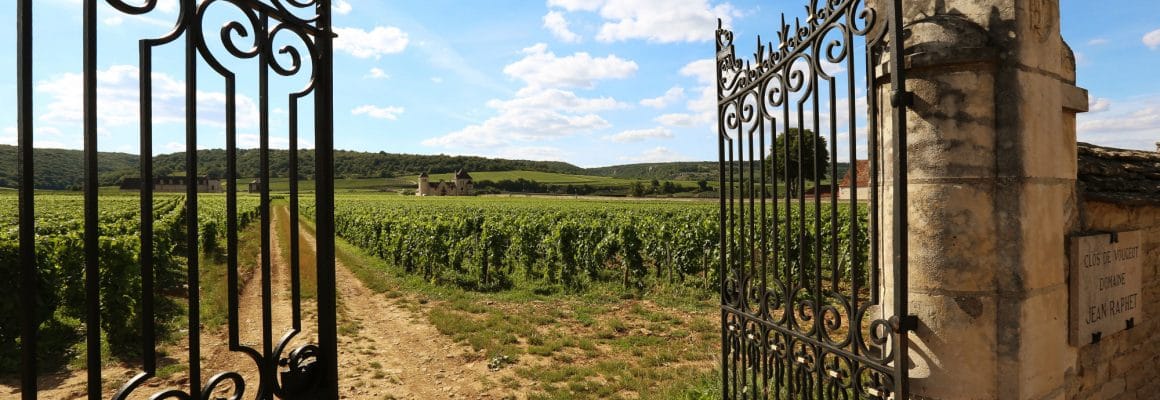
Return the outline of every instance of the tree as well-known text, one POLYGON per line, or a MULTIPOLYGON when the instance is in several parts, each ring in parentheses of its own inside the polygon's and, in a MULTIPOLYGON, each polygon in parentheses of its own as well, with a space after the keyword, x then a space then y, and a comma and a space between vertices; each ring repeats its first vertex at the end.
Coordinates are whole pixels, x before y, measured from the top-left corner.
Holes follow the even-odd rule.
POLYGON ((795 127, 777 136, 773 148, 766 162, 771 162, 776 156, 777 162, 773 167, 776 180, 786 180, 787 193, 791 196, 799 195, 801 188, 798 181, 819 181, 826 178, 830 160, 827 141, 823 136, 815 134, 809 130, 800 130, 795 127), (788 159, 785 151, 788 150, 788 159))

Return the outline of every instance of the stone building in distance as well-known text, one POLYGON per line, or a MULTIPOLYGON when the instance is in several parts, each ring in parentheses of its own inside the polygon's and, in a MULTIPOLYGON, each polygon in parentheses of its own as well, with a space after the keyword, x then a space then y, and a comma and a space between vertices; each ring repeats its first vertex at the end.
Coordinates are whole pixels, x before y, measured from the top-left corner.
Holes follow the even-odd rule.
MULTIPOLYGON (((167 192, 184 193, 187 189, 187 177, 183 176, 155 176, 153 179, 153 188, 154 192, 167 192)), ((222 192, 223 188, 219 179, 212 179, 205 175, 196 177, 197 192, 202 193, 217 193, 222 192)), ((125 191, 139 191, 142 187, 142 179, 135 177, 129 177, 123 179, 120 185, 120 190, 125 191)))
POLYGON ((429 175, 425 172, 419 176, 418 188, 416 192, 416 196, 470 196, 474 194, 474 185, 473 178, 465 171, 461 169, 455 173, 453 182, 448 182, 441 180, 435 183, 429 182, 429 175))

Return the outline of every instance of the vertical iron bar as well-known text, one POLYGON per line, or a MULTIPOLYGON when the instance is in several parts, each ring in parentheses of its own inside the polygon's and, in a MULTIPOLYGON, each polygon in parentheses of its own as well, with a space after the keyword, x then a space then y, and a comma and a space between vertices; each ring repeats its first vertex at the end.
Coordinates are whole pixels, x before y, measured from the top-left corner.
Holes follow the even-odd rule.
POLYGON ((31 0, 20 0, 17 7, 18 41, 17 57, 18 147, 20 171, 19 213, 19 255, 21 266, 21 382, 22 400, 35 400, 37 396, 37 332, 38 328, 36 299, 38 298, 39 284, 35 237, 35 193, 33 115, 33 10, 31 0))
POLYGON ((84 169, 85 173, 84 186, 84 242, 85 262, 86 316, 87 389, 90 400, 98 400, 101 396, 101 358, 100 339, 101 333, 100 310, 99 228, 98 221, 99 215, 97 169, 98 165, 97 130, 97 17, 96 0, 86 0, 84 4, 83 17, 83 91, 84 169))
MULTIPOLYGON (((830 123, 829 142, 830 147, 829 152, 831 156, 830 165, 830 219, 831 223, 829 248, 832 272, 831 281, 831 291, 837 295, 839 288, 838 283, 841 277, 838 255, 839 234, 838 205, 838 192, 837 185, 838 181, 837 172, 837 118, 836 89, 835 78, 829 77, 829 84, 830 123)), ((847 97, 848 102, 853 102, 853 98, 847 97)), ((855 160, 850 160, 850 163, 855 163, 855 160)))
MULTIPOLYGON (((893 198, 894 222, 893 226, 894 310, 895 317, 900 319, 908 317, 908 219, 907 166, 906 107, 903 98, 907 93, 902 61, 904 42, 901 0, 892 0, 891 5, 890 33, 892 94, 893 110, 894 168, 893 181, 893 198)), ((896 335, 894 359, 896 398, 909 398, 909 380, 906 372, 908 357, 908 331, 904 324, 899 324, 900 328, 896 330, 896 335)))
POLYGON ((153 240, 154 230, 152 170, 152 81, 151 74, 152 68, 151 47, 143 40, 139 45, 140 66, 139 77, 140 140, 139 160, 140 164, 140 240, 140 253, 142 288, 142 313, 141 318, 143 338, 142 347, 143 371, 152 376, 156 371, 156 343, 154 309, 154 245, 153 240))
MULTIPOLYGON (((196 50, 199 34, 197 24, 191 23, 186 33, 185 54, 185 69, 186 91, 185 95, 186 165, 187 192, 186 205, 186 221, 188 300, 188 316, 189 394, 191 398, 200 398, 201 369, 200 362, 200 302, 198 222, 197 161, 197 59, 196 50)), ((195 16, 195 1, 182 2, 187 16, 195 16)))
POLYGON ((870 250, 870 258, 868 268, 870 283, 870 304, 880 304, 880 292, 879 279, 882 267, 880 258, 881 242, 880 229, 879 200, 881 181, 879 177, 881 172, 879 163, 881 146, 879 135, 879 105, 880 97, 876 85, 876 76, 874 72, 874 66, 880 59, 873 48, 868 48, 868 58, 866 68, 868 91, 868 97, 867 104, 869 108, 868 129, 868 166, 870 170, 869 182, 870 202, 868 216, 869 220, 870 250))
POLYGON ((227 292, 228 312, 228 341, 230 350, 235 351, 240 348, 239 319, 239 266, 237 198, 238 194, 237 189, 238 182, 237 165, 236 82, 232 74, 225 77, 226 161, 226 172, 229 184, 227 188, 226 202, 227 224, 227 292))
POLYGON ((319 0, 317 26, 321 32, 316 39, 320 56, 318 73, 319 83, 315 96, 316 164, 316 203, 317 207, 316 230, 318 333, 320 348, 319 360, 322 370, 323 396, 333 399, 338 399, 338 382, 337 362, 338 358, 336 312, 336 275, 334 224, 333 113, 333 72, 332 68, 333 42, 330 0, 319 0))
MULTIPOLYGON (((260 266, 262 302, 262 353, 268 362, 273 355, 272 298, 271 275, 271 227, 270 180, 271 176, 269 158, 269 52, 269 17, 264 12, 260 17, 261 25, 255 28, 257 41, 259 48, 258 65, 259 87, 259 152, 260 194, 260 254, 261 262, 260 266)), ((268 371, 272 365, 264 365, 262 373, 264 382, 272 377, 266 375, 273 371, 268 371)))

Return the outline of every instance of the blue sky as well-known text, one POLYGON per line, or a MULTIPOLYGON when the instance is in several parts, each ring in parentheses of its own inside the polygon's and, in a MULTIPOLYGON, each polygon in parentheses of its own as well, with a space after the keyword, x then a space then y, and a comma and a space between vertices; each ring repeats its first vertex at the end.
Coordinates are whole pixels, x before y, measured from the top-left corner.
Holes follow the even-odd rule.
MULTIPOLYGON (((736 31, 740 53, 750 54, 755 35, 773 38, 780 13, 799 14, 804 0, 751 1, 681 0, 426 0, 422 1, 336 0, 335 109, 336 146, 341 149, 427 154, 448 154, 565 161, 586 167, 639 162, 715 159, 715 97, 712 35, 719 17, 736 31)), ((1079 116, 1079 140, 1111 146, 1153 150, 1160 133, 1160 2, 1145 0, 1106 2, 1063 0, 1061 30, 1077 54, 1079 85, 1090 90, 1092 112, 1079 116)), ((36 96, 37 147, 81 148, 80 124, 81 18, 80 0, 36 0, 36 96)), ((176 0, 160 0, 157 9, 143 16, 126 16, 100 1, 100 149, 139 153, 137 115, 137 39, 164 36, 176 19, 176 0)), ((183 151, 184 80, 180 42, 156 49, 154 73, 154 153, 183 151)), ((199 148, 223 148, 224 81, 204 63, 199 68, 199 148)), ((220 43, 210 47, 238 76, 238 127, 242 147, 257 146, 258 119, 257 66, 252 60, 228 60, 220 43)), ((270 103, 272 146, 286 148, 288 94, 305 87, 308 71, 292 77, 273 77, 270 103)), ((15 144, 15 59, 5 56, 0 71, 0 143, 15 144)), ((222 1, 205 29, 216 40, 218 27, 233 11, 222 1)), ((0 9, 0 20, 14 21, 14 1, 0 9)), ((0 42, 0 53, 15 54, 15 40, 0 42)), ((302 132, 311 132, 309 119, 300 123, 302 132)), ((292 38, 282 38, 278 44, 293 44, 292 38)), ((299 106, 311 110, 309 99, 299 106)))

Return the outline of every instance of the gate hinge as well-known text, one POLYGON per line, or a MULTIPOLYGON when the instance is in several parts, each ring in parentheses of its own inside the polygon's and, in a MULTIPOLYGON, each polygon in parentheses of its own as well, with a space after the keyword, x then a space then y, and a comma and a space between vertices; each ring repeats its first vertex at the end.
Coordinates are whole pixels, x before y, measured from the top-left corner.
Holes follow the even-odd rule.
POLYGON ((896 108, 902 106, 908 107, 912 107, 914 103, 914 93, 909 91, 901 92, 896 91, 891 93, 891 105, 896 108))
POLYGON ((891 327, 895 333, 901 333, 915 331, 918 326, 918 317, 914 315, 907 315, 905 316, 897 316, 891 317, 890 322, 891 327))

